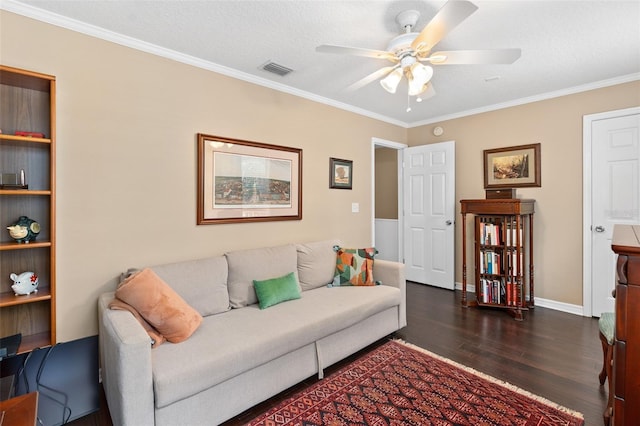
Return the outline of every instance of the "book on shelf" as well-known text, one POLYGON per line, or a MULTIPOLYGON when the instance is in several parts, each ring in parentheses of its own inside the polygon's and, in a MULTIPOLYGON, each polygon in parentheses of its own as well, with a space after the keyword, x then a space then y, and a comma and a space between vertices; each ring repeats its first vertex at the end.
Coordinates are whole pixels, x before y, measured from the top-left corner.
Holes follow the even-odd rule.
POLYGON ((480 274, 501 274, 503 270, 502 265, 502 257, 501 253, 492 251, 485 251, 481 252, 479 261, 480 265, 480 274))
POLYGON ((509 306, 516 306, 517 304, 517 294, 516 287, 517 287, 513 280, 508 280, 506 286, 506 305, 509 306))
POLYGON ((500 224, 489 222, 480 222, 480 243, 483 245, 492 245, 497 246, 502 244, 502 230, 500 224))
POLYGON ((505 304, 508 296, 506 284, 503 279, 497 279, 481 278, 480 283, 480 294, 478 298, 482 303, 501 304, 505 304))
POLYGON ((506 224, 506 246, 515 246, 519 237, 520 244, 523 245, 523 229, 522 225, 518 229, 515 222, 511 222, 506 224))
MULTIPOLYGON (((507 254, 507 263, 506 267, 508 275, 515 278, 518 274, 518 270, 517 268, 518 264, 517 262, 518 258, 517 251, 514 250, 507 254)), ((524 269, 525 267, 523 254, 521 251, 520 256, 520 275, 524 274, 524 269)))

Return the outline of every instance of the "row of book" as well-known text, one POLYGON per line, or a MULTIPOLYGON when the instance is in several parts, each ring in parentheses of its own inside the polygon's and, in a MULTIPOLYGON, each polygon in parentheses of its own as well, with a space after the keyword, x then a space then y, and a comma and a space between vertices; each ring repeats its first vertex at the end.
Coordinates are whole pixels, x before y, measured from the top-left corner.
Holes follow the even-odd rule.
MULTIPOLYGON (((516 276, 517 274, 517 251, 508 252, 504 258, 502 252, 490 251, 481 251, 479 255, 479 270, 481 274, 488 274, 501 275, 505 274, 505 269, 507 275, 516 276), (506 264, 502 262, 506 258, 506 264)), ((522 271, 524 269, 523 256, 524 254, 520 253, 520 265, 522 271)))
POLYGON ((480 222, 480 244, 485 245, 502 245, 502 228, 499 224, 488 222, 480 222))
POLYGON ((521 225, 518 229, 515 223, 506 223, 504 228, 501 223, 484 222, 480 222, 480 245, 490 245, 499 246, 504 244, 508 246, 515 246, 519 237, 520 244, 523 244, 523 229, 521 225))
POLYGON ((520 286, 516 283, 509 281, 506 282, 502 279, 490 279, 482 278, 480 281, 480 293, 477 298, 480 303, 497 304, 509 306, 519 306, 522 301, 519 290, 520 286))
POLYGON ((494 274, 498 275, 503 273, 502 260, 502 254, 498 252, 490 251, 481 251, 480 254, 479 265, 479 269, 481 274, 494 274))

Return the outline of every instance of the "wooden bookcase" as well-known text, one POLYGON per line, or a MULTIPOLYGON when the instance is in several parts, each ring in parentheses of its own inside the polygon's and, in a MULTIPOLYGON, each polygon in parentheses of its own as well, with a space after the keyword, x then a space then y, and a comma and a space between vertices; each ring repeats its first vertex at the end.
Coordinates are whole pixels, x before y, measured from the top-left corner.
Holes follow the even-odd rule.
POLYGON ((525 199, 480 199, 478 200, 461 200, 463 255, 463 288, 462 305, 466 307, 471 306, 481 306, 505 309, 517 320, 523 320, 523 312, 534 307, 533 225, 533 217, 535 200, 525 199), (469 301, 467 297, 467 263, 466 254, 467 232, 466 226, 467 214, 474 214, 474 241, 475 301, 469 301))
POLYGON ((26 352, 38 347, 50 345, 56 342, 55 280, 55 117, 55 77, 47 75, 0 65, 0 168, 1 173, 19 173, 24 170, 27 189, 0 188, 0 338, 21 332, 23 340, 17 352, 26 352), (35 241, 27 243, 16 243, 10 236, 6 227, 14 223, 20 216, 27 216, 40 224, 41 230, 35 241), (16 296, 11 289, 10 273, 20 274, 27 271, 35 272, 39 277, 38 293, 16 296), (15 131, 41 132, 45 137, 16 136, 15 131))

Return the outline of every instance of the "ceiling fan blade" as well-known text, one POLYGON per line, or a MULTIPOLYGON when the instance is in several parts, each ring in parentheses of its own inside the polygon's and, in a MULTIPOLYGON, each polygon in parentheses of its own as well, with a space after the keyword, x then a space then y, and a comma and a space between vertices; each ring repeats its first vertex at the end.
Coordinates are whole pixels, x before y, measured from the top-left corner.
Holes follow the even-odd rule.
POLYGON ((441 8, 430 22, 424 28, 412 43, 412 48, 417 51, 429 51, 448 33, 478 9, 479 8, 469 1, 456 1, 450 0, 441 8))
POLYGON ((359 80, 347 87, 346 91, 355 91, 388 74, 392 71, 399 67, 399 65, 394 66, 390 66, 382 68, 378 70, 359 80))
POLYGON ((435 65, 475 64, 511 64, 521 57, 521 49, 515 48, 510 49, 469 50, 447 51, 440 51, 432 54, 424 60, 428 61, 435 65))
POLYGON ((375 58, 380 59, 384 59, 393 60, 397 61, 394 54, 386 51, 374 50, 370 49, 350 47, 333 45, 321 45, 316 47, 316 51, 323 53, 345 54, 375 58))

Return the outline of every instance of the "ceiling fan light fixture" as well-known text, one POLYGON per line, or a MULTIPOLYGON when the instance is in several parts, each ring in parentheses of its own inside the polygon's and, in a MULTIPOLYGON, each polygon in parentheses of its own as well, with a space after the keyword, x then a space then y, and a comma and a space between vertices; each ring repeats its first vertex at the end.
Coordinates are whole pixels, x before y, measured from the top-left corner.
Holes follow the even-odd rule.
POLYGON ((380 81, 381 86, 388 92, 392 94, 395 93, 400 81, 402 78, 402 70, 399 68, 390 73, 390 74, 380 81))
MULTIPOLYGON (((468 0, 447 0, 444 4, 426 25, 418 33, 415 26, 421 14, 416 10, 408 10, 398 14, 396 20, 401 29, 402 33, 391 40, 385 51, 334 45, 321 45, 315 48, 319 52, 348 54, 392 61, 392 66, 382 67, 349 86, 347 90, 355 90, 377 80, 388 93, 395 94, 403 76, 407 81, 407 112, 411 112, 410 99, 414 95, 416 103, 435 96, 435 89, 430 81, 433 76, 433 66, 475 64, 511 64, 521 57, 521 49, 446 50, 434 52, 434 47, 450 32, 475 12, 479 8, 468 0)), ((495 78, 488 78, 484 81, 494 81, 495 78)))
POLYGON ((431 79, 433 75, 433 68, 419 63, 414 63, 410 68, 407 76, 409 81, 409 88, 408 92, 410 96, 416 96, 424 92, 427 88, 428 84, 431 79))

